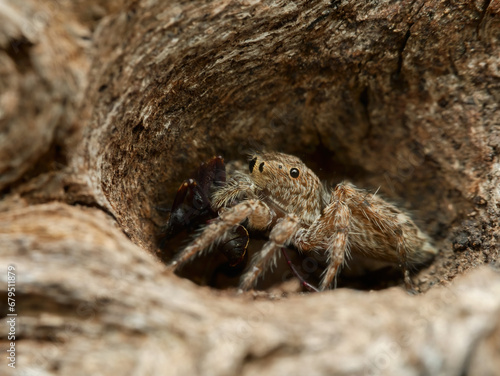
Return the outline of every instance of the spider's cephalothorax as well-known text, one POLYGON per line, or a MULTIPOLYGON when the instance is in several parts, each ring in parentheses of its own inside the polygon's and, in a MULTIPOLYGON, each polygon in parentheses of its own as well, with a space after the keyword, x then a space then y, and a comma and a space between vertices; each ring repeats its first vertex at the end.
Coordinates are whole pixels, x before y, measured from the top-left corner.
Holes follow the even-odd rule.
POLYGON ((280 153, 257 153, 250 156, 248 174, 238 173, 214 193, 212 198, 213 206, 220 209, 220 216, 207 226, 199 236, 175 258, 171 265, 176 268, 222 239, 227 232, 243 221, 248 220, 248 227, 258 230, 270 230, 269 240, 255 256, 248 270, 241 278, 241 289, 250 289, 261 274, 269 268, 281 248, 290 245, 302 252, 325 252, 327 256, 327 266, 321 280, 320 289, 324 290, 330 287, 339 269, 350 252, 360 256, 399 265, 403 268, 407 285, 411 284, 409 268, 429 261, 437 252, 429 242, 427 236, 421 232, 406 213, 379 197, 344 182, 331 189, 322 184, 316 175, 298 158, 280 153))
MULTIPOLYGON (((295 214, 306 223, 311 224, 320 213, 322 208, 322 195, 323 187, 318 177, 302 163, 302 161, 295 157, 282 154, 274 153, 261 156, 253 156, 249 163, 250 179, 254 182, 257 192, 278 204, 285 212, 295 214)), ((222 194, 221 190, 218 195, 222 194)))

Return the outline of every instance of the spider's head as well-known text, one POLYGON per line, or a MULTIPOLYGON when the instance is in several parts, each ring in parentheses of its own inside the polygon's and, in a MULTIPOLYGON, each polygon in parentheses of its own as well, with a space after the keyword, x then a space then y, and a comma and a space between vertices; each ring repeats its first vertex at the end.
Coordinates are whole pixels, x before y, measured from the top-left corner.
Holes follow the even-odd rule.
POLYGON ((260 192, 267 198, 273 201, 288 212, 295 214, 307 221, 319 215, 321 208, 321 192, 322 186, 318 177, 298 158, 290 155, 279 153, 264 153, 262 154, 251 154, 249 161, 249 171, 251 179, 260 192))

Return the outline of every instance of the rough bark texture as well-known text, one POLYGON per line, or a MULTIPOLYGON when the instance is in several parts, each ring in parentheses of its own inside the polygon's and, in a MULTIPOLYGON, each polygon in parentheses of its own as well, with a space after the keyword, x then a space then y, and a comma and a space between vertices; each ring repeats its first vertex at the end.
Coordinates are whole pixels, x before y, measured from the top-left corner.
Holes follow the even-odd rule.
POLYGON ((365 3, 356 1, 108 1, 0 1, 0 267, 15 263, 18 269, 18 367, 28 374, 193 374, 404 374, 498 374, 500 291, 499 259, 500 165, 500 4, 495 1, 386 1, 365 3), (311 295, 276 292, 295 287, 285 286, 266 292, 237 295, 233 290, 214 290, 165 273, 163 263, 175 250, 171 244, 161 253, 156 241, 167 218, 160 208, 169 206, 179 185, 199 163, 217 153, 229 160, 244 159, 246 150, 255 146, 298 155, 331 184, 347 178, 359 186, 375 189, 413 212, 418 223, 432 237, 440 251, 434 263, 414 277, 424 294, 412 298, 399 287, 369 292, 346 289, 311 295), (464 277, 454 278, 472 268, 478 268, 464 277))

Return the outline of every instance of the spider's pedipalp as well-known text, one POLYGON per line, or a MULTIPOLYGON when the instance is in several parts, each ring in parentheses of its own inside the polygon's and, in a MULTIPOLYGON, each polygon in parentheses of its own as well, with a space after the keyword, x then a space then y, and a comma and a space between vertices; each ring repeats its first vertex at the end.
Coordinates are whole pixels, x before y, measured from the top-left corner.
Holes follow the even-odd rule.
POLYGON ((240 288, 243 290, 247 290, 253 287, 259 278, 276 260, 276 258, 279 254, 278 252, 285 244, 296 232, 300 225, 300 219, 295 215, 289 214, 275 225, 269 236, 269 240, 260 251, 256 253, 246 273, 242 277, 240 283, 240 288))
POLYGON ((257 198, 252 189, 252 181, 245 175, 239 172, 231 179, 224 185, 213 193, 212 198, 212 207, 216 210, 222 207, 231 206, 234 202, 238 202, 244 199, 250 199, 257 198))
POLYGON ((245 200, 226 210, 215 220, 205 227, 199 236, 174 258, 169 267, 174 269, 179 267, 197 255, 201 254, 205 250, 211 245, 222 239, 226 232, 246 219, 252 219, 255 215, 257 218, 253 221, 258 221, 261 225, 271 222, 272 215, 268 207, 262 202, 258 200, 245 200))

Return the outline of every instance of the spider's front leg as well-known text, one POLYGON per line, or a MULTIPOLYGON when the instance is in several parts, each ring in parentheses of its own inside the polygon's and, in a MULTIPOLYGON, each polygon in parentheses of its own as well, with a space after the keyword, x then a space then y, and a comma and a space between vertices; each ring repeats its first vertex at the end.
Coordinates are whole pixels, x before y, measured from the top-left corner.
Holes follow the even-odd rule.
POLYGON ((332 196, 330 202, 319 217, 307 229, 301 230, 299 235, 296 240, 296 244, 302 251, 307 252, 320 249, 325 250, 327 257, 327 266, 324 272, 323 272, 319 290, 323 291, 329 288, 334 280, 349 251, 349 233, 351 229, 352 221, 352 212, 346 200, 346 196, 344 191, 340 189, 335 191, 332 196))
POLYGON ((243 290, 248 290, 254 286, 258 279, 269 267, 276 259, 277 253, 285 244, 297 231, 300 226, 300 219, 295 214, 289 214, 276 224, 269 235, 269 241, 264 246, 260 252, 256 253, 246 273, 242 277, 240 283, 240 288, 243 290))
POLYGON ((201 254, 205 250, 206 250, 213 244, 222 239, 227 232, 248 218, 250 226, 256 229, 265 229, 272 222, 273 216, 268 206, 261 201, 253 199, 243 201, 221 213, 218 217, 205 227, 201 233, 197 238, 175 257, 169 266, 172 270, 181 266, 194 257, 201 254))

